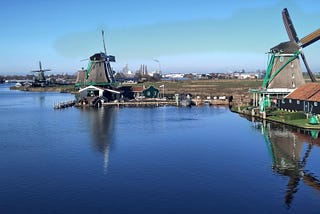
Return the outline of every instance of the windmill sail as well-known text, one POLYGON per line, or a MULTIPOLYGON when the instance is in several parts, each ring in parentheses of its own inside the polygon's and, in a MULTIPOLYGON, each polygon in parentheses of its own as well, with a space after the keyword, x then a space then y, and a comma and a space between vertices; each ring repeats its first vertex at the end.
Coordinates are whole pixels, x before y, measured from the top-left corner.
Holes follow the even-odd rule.
POLYGON ((283 21, 289 38, 291 42, 295 42, 300 48, 300 54, 302 59, 304 63, 309 76, 312 82, 316 82, 316 79, 313 74, 308 64, 305 56, 303 52, 302 53, 302 48, 307 46, 311 44, 320 39, 320 29, 319 29, 308 35, 300 40, 299 39, 297 35, 296 31, 293 24, 288 11, 286 7, 282 12, 283 21))
POLYGON ((300 40, 301 46, 302 47, 304 48, 320 39, 320 29, 317 29, 317 30, 310 34, 304 37, 300 40))
POLYGON ((295 29, 289 14, 288 10, 285 8, 284 10, 283 8, 282 14, 283 20, 287 33, 289 37, 290 41, 295 41, 297 44, 299 41, 299 40, 295 29))

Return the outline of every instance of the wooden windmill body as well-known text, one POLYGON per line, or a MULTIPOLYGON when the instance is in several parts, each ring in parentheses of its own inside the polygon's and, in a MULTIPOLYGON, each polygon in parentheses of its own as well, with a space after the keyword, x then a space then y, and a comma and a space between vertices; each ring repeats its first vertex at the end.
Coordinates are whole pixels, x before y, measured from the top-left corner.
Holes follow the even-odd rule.
POLYGON ((93 55, 89 58, 89 61, 87 69, 78 71, 77 79, 76 81, 76 85, 81 87, 84 86, 90 86, 111 87, 117 84, 116 83, 114 76, 113 71, 111 67, 110 62, 115 62, 115 57, 111 55, 107 55, 105 43, 104 38, 104 31, 102 31, 102 35, 104 48, 104 54, 103 52, 97 53, 93 55))
POLYGON ((270 75, 266 85, 264 85, 264 89, 294 89, 306 83, 303 76, 299 58, 295 55, 295 44, 291 42, 287 43, 282 43, 271 50, 272 54, 269 66, 272 66, 270 70, 268 69, 267 75, 270 75), (281 45, 280 50, 277 48, 281 45), (272 75, 274 77, 271 79, 272 75))

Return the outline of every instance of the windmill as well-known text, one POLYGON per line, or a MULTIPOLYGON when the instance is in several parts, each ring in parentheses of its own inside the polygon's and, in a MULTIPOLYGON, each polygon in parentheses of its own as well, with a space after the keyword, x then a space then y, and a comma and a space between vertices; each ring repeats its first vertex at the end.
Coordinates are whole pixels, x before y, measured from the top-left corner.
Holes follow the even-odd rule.
POLYGON ((103 42, 104 52, 97 53, 89 57, 89 61, 88 66, 86 70, 82 70, 78 72, 77 85, 79 86, 83 85, 88 86, 88 85, 97 86, 108 87, 116 85, 116 84, 112 68, 111 67, 110 62, 115 62, 115 57, 107 54, 105 42, 104 37, 104 32, 102 29, 102 36, 103 42))
POLYGON ((315 82, 316 80, 306 60, 306 58, 302 50, 304 48, 312 44, 320 39, 320 28, 299 40, 288 11, 285 7, 282 12, 282 16, 285 27, 290 41, 280 43, 280 44, 270 49, 271 56, 268 63, 268 66, 262 88, 265 89, 272 89, 279 88, 294 89, 305 83, 302 73, 302 70, 300 64, 299 57, 301 57, 310 78, 312 82, 315 82))
POLYGON ((38 73, 38 75, 34 77, 34 85, 37 86, 45 86, 47 82, 46 83, 46 79, 44 73, 48 71, 50 71, 50 69, 42 69, 42 65, 40 60, 39 63, 39 70, 33 70, 30 72, 37 73, 38 73))

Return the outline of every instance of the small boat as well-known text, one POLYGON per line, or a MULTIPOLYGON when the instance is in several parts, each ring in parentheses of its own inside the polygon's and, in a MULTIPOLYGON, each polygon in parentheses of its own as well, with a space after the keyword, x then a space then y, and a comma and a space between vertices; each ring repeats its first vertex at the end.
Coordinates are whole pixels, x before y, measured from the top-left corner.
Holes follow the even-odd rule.
POLYGON ((15 88, 16 86, 17 88, 22 86, 22 84, 18 82, 15 84, 15 88))
POLYGON ((191 107, 192 103, 191 99, 185 99, 180 101, 181 106, 187 107, 191 107))

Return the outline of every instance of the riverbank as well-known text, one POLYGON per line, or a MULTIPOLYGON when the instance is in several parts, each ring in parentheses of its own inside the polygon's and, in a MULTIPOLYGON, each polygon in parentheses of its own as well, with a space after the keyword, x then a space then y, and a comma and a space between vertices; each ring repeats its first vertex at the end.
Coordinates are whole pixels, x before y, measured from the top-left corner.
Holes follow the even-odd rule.
POLYGON ((11 90, 30 91, 31 92, 51 92, 68 93, 76 93, 77 91, 77 90, 73 84, 71 85, 58 85, 42 87, 27 87, 21 86, 19 87, 15 86, 11 86, 10 89, 11 90))
POLYGON ((242 107, 232 107, 231 110, 232 112, 247 116, 250 116, 254 118, 258 118, 264 120, 283 124, 299 128, 305 129, 316 130, 320 130, 320 124, 312 124, 310 123, 310 119, 313 115, 302 113, 304 112, 291 112, 282 110, 274 109, 270 109, 265 112, 266 113, 261 113, 258 108, 253 108, 250 106, 244 106, 242 107))
MULTIPOLYGON (((228 97, 233 96, 233 103, 236 104, 247 105, 250 101, 249 89, 254 88, 259 88, 262 84, 262 80, 255 79, 253 80, 225 79, 227 80, 194 80, 172 81, 147 82, 136 84, 126 85, 124 84, 119 86, 145 86, 146 88, 152 85, 157 88, 161 88, 160 93, 169 99, 174 99, 174 94, 191 94, 193 97, 193 99, 199 98, 204 100, 208 97, 214 98, 215 97, 225 96, 228 97), (162 84, 164 86, 161 89, 162 84)), ((39 92, 50 92, 73 93, 77 93, 77 89, 72 85, 55 85, 57 86, 39 87, 17 87, 13 86, 9 88, 12 90, 17 90, 39 92)), ((216 100, 213 104, 217 103, 216 100)))

